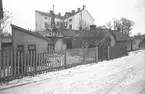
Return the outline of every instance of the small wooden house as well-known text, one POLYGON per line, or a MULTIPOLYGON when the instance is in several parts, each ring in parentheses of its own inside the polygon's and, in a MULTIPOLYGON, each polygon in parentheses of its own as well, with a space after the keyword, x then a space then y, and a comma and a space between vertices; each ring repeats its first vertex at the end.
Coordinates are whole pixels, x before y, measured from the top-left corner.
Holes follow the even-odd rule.
POLYGON ((18 50, 27 51, 31 51, 29 50, 34 51, 38 53, 41 53, 48 52, 50 44, 51 46, 52 44, 52 40, 41 35, 37 34, 33 32, 17 26, 15 25, 11 25, 12 29, 12 44, 14 49, 18 50))
POLYGON ((1 42, 2 42, 1 46, 3 50, 6 49, 4 50, 8 49, 12 49, 12 35, 8 33, 3 33, 1 36, 1 42))
POLYGON ((140 49, 140 44, 145 37, 145 35, 137 35, 139 36, 134 36, 132 40, 132 50, 136 50, 140 49))
POLYGON ((140 43, 139 46, 141 48, 145 48, 145 36, 140 43))
POLYGON ((55 52, 56 51, 63 51, 65 49, 72 49, 73 48, 72 39, 73 36, 76 35, 75 31, 70 29, 58 28, 54 31, 46 31, 48 30, 44 31, 39 31, 38 33, 48 38, 52 39, 55 52))
POLYGON ((130 42, 130 37, 125 33, 114 31, 110 31, 110 32, 114 38, 115 42, 116 43, 112 46, 110 46, 110 52, 109 50, 110 54, 109 59, 112 59, 120 57, 127 55, 127 47, 129 40, 130 42))

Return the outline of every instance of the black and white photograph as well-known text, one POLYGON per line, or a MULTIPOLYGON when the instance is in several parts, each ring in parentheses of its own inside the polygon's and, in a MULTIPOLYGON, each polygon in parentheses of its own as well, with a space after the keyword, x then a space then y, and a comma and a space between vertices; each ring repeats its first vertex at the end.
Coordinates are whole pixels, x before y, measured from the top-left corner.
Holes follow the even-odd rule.
POLYGON ((0 0, 0 94, 145 94, 145 0, 0 0))

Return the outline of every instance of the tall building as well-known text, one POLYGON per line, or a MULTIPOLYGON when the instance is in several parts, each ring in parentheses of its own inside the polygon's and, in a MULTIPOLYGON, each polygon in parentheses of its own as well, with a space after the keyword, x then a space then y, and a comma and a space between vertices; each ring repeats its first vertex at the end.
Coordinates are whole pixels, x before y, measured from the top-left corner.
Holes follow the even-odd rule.
POLYGON ((93 18, 87 10, 85 4, 82 9, 80 8, 77 9, 77 11, 73 10, 70 12, 66 12, 64 16, 61 15, 61 13, 57 14, 53 14, 55 13, 52 11, 51 11, 48 13, 39 11, 35 11, 35 23, 36 31, 43 31, 47 29, 52 28, 54 26, 58 28, 61 27, 63 27, 67 29, 71 29, 78 30, 86 28, 89 28, 89 26, 94 24, 94 20, 93 18))

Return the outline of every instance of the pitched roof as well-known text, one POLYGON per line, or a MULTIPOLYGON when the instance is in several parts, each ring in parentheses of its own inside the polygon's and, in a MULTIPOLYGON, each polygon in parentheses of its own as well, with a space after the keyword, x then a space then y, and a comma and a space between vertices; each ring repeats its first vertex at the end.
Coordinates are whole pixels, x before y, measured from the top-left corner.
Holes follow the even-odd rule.
MULTIPOLYGON (((81 10, 76 12, 72 14, 72 12, 68 17, 68 18, 73 16, 77 14, 78 13, 82 12, 84 9, 81 10)), ((92 19, 94 20, 94 19, 89 12, 85 9, 92 19)), ((69 13, 71 12, 67 12, 65 13, 69 13)))
MULTIPOLYGON (((65 13, 70 13, 70 15, 68 15, 68 18, 73 16, 82 11, 83 9, 74 13, 68 12, 65 13)), ((65 15, 64 15, 65 17, 67 16, 65 15)))
POLYGON ((140 36, 137 35, 132 38, 134 39, 141 39, 145 38, 145 34, 143 35, 138 35, 140 36))
POLYGON ((54 31, 47 31, 49 30, 43 31, 38 31, 36 32, 44 36, 49 37, 72 37, 76 35, 76 30, 72 30, 63 28, 56 28, 56 30, 54 31), (55 35, 52 34, 53 32, 54 34, 55 35))
MULTIPOLYGON (((51 16, 51 14, 49 13, 36 10, 34 11, 44 16, 52 17, 51 16)), ((62 16, 55 14, 56 19, 57 18, 64 19, 64 16, 62 16)))
POLYGON ((112 31, 112 33, 115 37, 116 41, 123 41, 130 40, 132 38, 130 37, 125 33, 114 31, 112 31))
MULTIPOLYGON (((42 39, 46 40, 50 42, 52 42, 51 39, 49 39, 41 35, 37 34, 33 32, 20 27, 15 25, 11 24, 12 29, 16 29, 21 31, 22 32, 29 34, 42 39)), ((13 30, 12 31, 13 33, 13 30)))
MULTIPOLYGON (((66 17, 66 15, 62 16, 55 14, 55 17, 58 18, 63 19, 68 18, 73 16, 77 14, 78 13, 83 12, 81 11, 86 10, 87 12, 94 21, 94 19, 91 15, 86 9, 82 9, 74 13, 68 12, 65 13, 69 13, 71 14, 67 16, 69 17, 66 17)), ((36 10, 34 11, 44 16, 52 17, 51 16, 51 14, 49 13, 36 10)))
POLYGON ((144 37, 141 42, 141 44, 145 44, 145 37, 144 37))
POLYGON ((60 30, 62 29, 58 30, 57 32, 59 32, 65 37, 72 37, 76 35, 76 34, 75 30, 64 29, 60 30))
POLYGON ((94 20, 94 19, 90 13, 86 10, 92 19, 94 20))

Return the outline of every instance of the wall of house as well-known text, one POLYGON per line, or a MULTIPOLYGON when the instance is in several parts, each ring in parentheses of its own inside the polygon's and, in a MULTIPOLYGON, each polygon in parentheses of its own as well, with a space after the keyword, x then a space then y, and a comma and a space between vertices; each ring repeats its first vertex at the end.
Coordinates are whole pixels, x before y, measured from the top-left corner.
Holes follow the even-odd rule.
POLYGON ((139 45, 141 41, 140 39, 135 39, 133 42, 133 44, 132 49, 135 50, 139 49, 139 45))
POLYGON ((36 52, 41 53, 47 52, 48 50, 48 41, 44 39, 31 35, 20 31, 21 30, 14 29, 12 30, 13 34, 13 38, 12 41, 14 49, 18 48, 17 47, 17 45, 24 45, 24 50, 28 51, 26 50, 28 50, 28 45, 32 44, 36 44, 36 52))
MULTIPOLYGON (((51 27, 51 17, 47 16, 44 16, 36 12, 35 13, 35 22, 36 26, 35 24, 36 27, 35 27, 37 31, 43 31, 47 29, 45 26, 45 23, 47 23, 48 27, 51 27), (45 19, 46 18, 48 19, 45 19)), ((55 18, 55 22, 56 26, 58 21, 59 22, 62 23, 63 21, 63 20, 59 18, 55 18)))
POLYGON ((131 42, 133 41, 128 41, 126 45, 127 45, 127 51, 131 51, 131 44, 132 46, 131 42))
POLYGON ((89 26, 94 24, 94 21, 90 15, 85 8, 84 10, 78 13, 73 16, 72 16, 67 19, 65 19, 65 22, 68 22, 67 28, 69 29, 69 25, 71 24, 72 25, 72 29, 77 30, 79 30, 80 24, 81 19, 83 21, 82 24, 84 24, 88 26, 89 28, 89 26), (69 19, 72 19, 71 23, 70 21, 69 23, 69 19))
POLYGON ((62 51, 66 49, 66 44, 65 44, 63 39, 55 39, 54 47, 55 51, 62 51))
POLYGON ((55 18, 55 23, 57 27, 61 27, 61 23, 63 23, 63 20, 59 18, 55 18), (59 25, 56 24, 59 23, 59 25))
POLYGON ((45 23, 47 23, 49 28, 50 26, 51 28, 51 17, 45 16, 42 16, 42 22, 43 20, 42 26, 43 30, 44 30, 48 28, 45 28, 45 23), (46 17, 47 19, 44 18, 46 17))
POLYGON ((43 29, 43 24, 44 24, 42 15, 41 15, 35 11, 35 29, 38 31, 42 31, 43 29))
POLYGON ((69 29, 69 25, 72 25, 72 29, 77 30, 79 29, 79 26, 78 26, 80 19, 80 13, 77 13, 77 14, 68 18, 68 22, 67 28, 69 29), (71 23, 69 20, 72 19, 71 23))
POLYGON ((110 47, 110 59, 118 58, 123 56, 127 55, 127 49, 126 42, 116 42, 114 47, 110 47))
POLYGON ((140 48, 145 48, 145 38, 143 39, 142 40, 139 45, 140 48))
POLYGON ((81 39, 73 39, 72 42, 72 48, 81 48, 81 39))
POLYGON ((82 12, 82 21, 83 19, 86 23, 86 25, 88 25, 89 28, 89 25, 93 25, 94 23, 94 21, 90 15, 85 8, 82 12))

